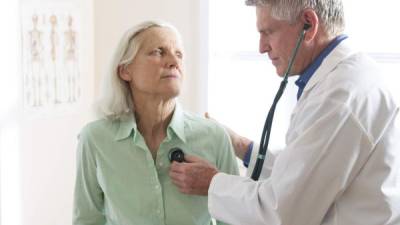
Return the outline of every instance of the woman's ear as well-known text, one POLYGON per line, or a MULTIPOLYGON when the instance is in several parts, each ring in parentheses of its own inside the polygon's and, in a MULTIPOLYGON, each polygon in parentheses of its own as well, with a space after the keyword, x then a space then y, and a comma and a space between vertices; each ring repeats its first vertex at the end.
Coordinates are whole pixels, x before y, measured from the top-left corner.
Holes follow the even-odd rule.
POLYGON ((319 20, 318 16, 314 10, 310 9, 305 9, 302 13, 301 19, 303 23, 304 24, 308 24, 309 26, 309 27, 306 32, 305 37, 305 41, 310 41, 314 39, 318 31, 319 27, 319 20))
POLYGON ((117 71, 118 69, 118 74, 121 79, 125 81, 131 81, 131 75, 129 71, 128 70, 125 65, 119 65, 117 71))

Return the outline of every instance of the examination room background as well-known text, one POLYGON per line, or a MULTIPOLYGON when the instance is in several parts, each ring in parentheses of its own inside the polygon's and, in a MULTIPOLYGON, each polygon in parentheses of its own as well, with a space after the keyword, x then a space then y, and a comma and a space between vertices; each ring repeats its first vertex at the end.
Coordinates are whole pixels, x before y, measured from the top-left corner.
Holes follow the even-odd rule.
MULTIPOLYGON (((127 28, 144 20, 159 19, 168 21, 175 25, 183 36, 186 53, 186 75, 183 92, 179 100, 187 110, 200 114, 209 111, 215 118, 247 136, 258 140, 267 111, 280 80, 275 74, 266 57, 258 54, 258 36, 255 25, 254 8, 244 6, 244 0, 104 0, 11 0, 0 2, 0 46, 0 147, 0 225, 64 225, 71 224, 72 210, 72 200, 75 172, 75 153, 78 133, 84 124, 95 119, 92 106, 98 95, 101 77, 106 70, 117 41, 127 28), (82 87, 79 101, 64 108, 51 108, 51 110, 34 110, 24 105, 23 92, 22 31, 23 9, 51 10, 66 7, 73 7, 79 21, 79 66, 82 87)), ((367 1, 357 0, 344 0, 347 11, 347 34, 362 41, 357 43, 381 64, 390 72, 390 76, 384 77, 396 98, 400 103, 400 88, 397 87, 400 80, 400 33, 397 22, 400 21, 400 16, 397 12, 400 5, 396 0, 367 1)), ((279 148, 284 146, 284 135, 288 122, 290 110, 295 103, 295 89, 291 79, 289 87, 278 107, 271 140, 271 147, 279 148)))

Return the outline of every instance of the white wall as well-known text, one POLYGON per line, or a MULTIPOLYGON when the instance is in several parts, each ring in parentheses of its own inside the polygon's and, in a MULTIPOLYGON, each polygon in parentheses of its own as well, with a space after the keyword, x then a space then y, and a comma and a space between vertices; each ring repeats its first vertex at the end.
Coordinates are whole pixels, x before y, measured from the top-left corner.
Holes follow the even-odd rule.
POLYGON ((9 109, 17 107, 18 91, 17 84, 19 79, 16 75, 19 71, 18 58, 19 60, 18 41, 18 14, 19 6, 18 2, 8 2, 2 1, 0 4, 0 26, 2 29, 2 35, 0 35, 0 98, 0 204, 0 224, 12 224, 8 221, 19 221, 21 201, 20 200, 19 177, 13 176, 18 173, 19 169, 18 165, 19 156, 19 152, 14 150, 18 148, 18 141, 14 134, 16 130, 16 120, 11 113, 9 109), (12 204, 5 204, 5 201, 12 202, 12 204), (14 173, 7 173, 11 170, 14 173))
MULTIPOLYGON (((77 6, 81 16, 81 38, 80 48, 82 59, 80 66, 83 84, 81 102, 74 106, 72 110, 47 113, 24 110, 22 99, 22 69, 6 75, 17 79, 7 79, 7 86, 13 87, 16 92, 14 101, 5 111, 1 118, 0 141, 2 165, 2 188, 6 188, 1 192, 2 214, 2 225, 67 225, 71 224, 73 190, 75 171, 75 152, 78 132, 85 122, 91 119, 93 114, 90 107, 93 101, 94 88, 93 4, 92 0, 70 0, 66 3, 72 3, 77 6)), ((20 0, 21 7, 30 5, 44 10, 48 4, 53 5, 66 2, 61 0, 20 0)), ((13 49, 18 55, 13 61, 21 67, 20 53, 22 49, 19 38, 23 35, 16 25, 16 31, 9 31, 15 32, 19 46, 13 49)), ((14 96, 6 89, 1 89, 1 96, 14 96)), ((1 73, 4 74, 4 67, 2 67, 1 73)), ((17 24, 21 21, 11 21, 17 24)), ((9 20, 16 20, 10 16, 9 20)))
MULTIPOLYGON (((148 0, 144 1, 140 0, 113 0, 112 2, 108 0, 95 0, 95 56, 96 66, 95 70, 96 76, 100 80, 109 65, 110 59, 119 40, 125 31, 134 25, 145 20, 154 19, 159 19, 168 21, 174 25, 182 34, 185 46, 186 74, 183 91, 180 97, 180 101, 186 109, 199 113, 203 113, 206 109, 207 92, 206 87, 207 81, 206 77, 207 67, 207 46, 207 30, 205 26, 207 22, 207 15, 205 14, 208 0, 148 0)), ((98 83, 95 87, 99 87, 98 83)))

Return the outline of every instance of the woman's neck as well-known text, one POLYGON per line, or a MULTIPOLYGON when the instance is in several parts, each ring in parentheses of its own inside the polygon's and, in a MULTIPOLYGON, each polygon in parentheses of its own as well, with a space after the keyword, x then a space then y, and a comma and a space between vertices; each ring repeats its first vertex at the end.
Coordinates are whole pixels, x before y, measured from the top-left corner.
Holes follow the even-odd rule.
POLYGON ((167 127, 172 117, 175 106, 175 99, 171 99, 167 101, 156 99, 146 99, 144 100, 134 99, 134 108, 136 121, 138 129, 144 138, 148 147, 152 151, 153 157, 155 152, 159 147, 159 146, 166 136, 167 127))

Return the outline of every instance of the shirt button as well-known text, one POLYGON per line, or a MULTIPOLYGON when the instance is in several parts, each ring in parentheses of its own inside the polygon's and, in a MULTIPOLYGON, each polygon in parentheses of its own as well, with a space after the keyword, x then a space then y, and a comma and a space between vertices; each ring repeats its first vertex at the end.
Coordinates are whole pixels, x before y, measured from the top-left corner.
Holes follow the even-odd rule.
POLYGON ((157 214, 161 214, 161 210, 157 210, 157 214))
POLYGON ((155 185, 156 190, 157 189, 160 189, 160 186, 159 185, 155 185))
POLYGON ((162 167, 163 165, 163 163, 161 162, 159 162, 159 166, 162 167))

